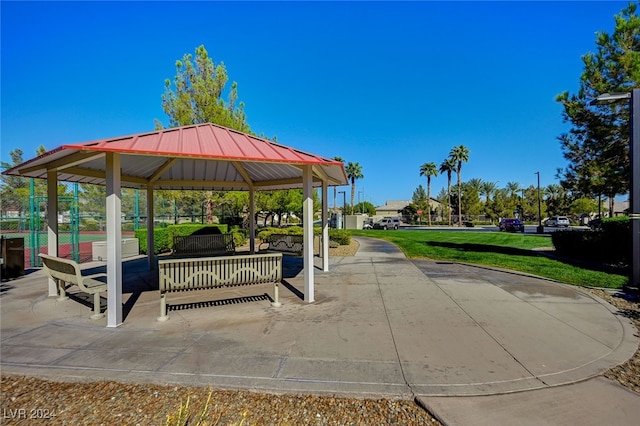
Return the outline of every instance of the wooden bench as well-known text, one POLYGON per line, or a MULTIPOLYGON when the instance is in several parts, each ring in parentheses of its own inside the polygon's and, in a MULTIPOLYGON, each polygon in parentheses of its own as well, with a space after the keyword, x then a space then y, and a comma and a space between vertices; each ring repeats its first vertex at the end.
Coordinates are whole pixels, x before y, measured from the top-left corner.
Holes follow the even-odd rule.
POLYGON ((67 283, 78 286, 83 292, 94 295, 94 303, 93 314, 90 318, 94 320, 104 317, 100 310, 100 292, 107 291, 107 284, 95 278, 108 276, 104 273, 82 276, 79 265, 74 261, 67 259, 51 256, 44 254, 39 254, 44 266, 45 271, 48 276, 55 281, 59 294, 58 300, 63 301, 69 299, 66 295, 67 283))
POLYGON ((282 281, 282 254, 277 252, 272 254, 263 254, 198 258, 164 259, 158 261, 159 273, 159 284, 161 303, 161 314, 157 321, 168 321, 166 298, 167 293, 245 285, 274 283, 274 296, 272 306, 279 307, 278 283, 282 281))
POLYGON ((286 254, 290 254, 299 256, 303 256, 303 235, 279 234, 272 234, 268 236, 267 240, 258 246, 260 251, 266 250, 268 252, 278 252, 286 254), (261 246, 266 245, 264 249, 261 246))
POLYGON ((233 255, 235 252, 235 245, 232 233, 225 234, 194 235, 184 236, 174 236, 173 240, 172 257, 196 257, 226 255, 233 255))

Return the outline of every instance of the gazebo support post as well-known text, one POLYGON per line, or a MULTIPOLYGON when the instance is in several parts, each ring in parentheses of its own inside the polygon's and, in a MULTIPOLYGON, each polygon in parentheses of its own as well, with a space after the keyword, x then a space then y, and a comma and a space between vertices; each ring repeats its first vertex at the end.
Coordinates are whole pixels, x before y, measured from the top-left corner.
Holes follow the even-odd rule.
POLYGON ((304 281, 304 301, 310 303, 314 302, 314 265, 313 258, 314 252, 313 247, 313 206, 312 165, 305 165, 303 168, 303 259, 304 281))
POLYGON ((329 246, 328 223, 328 188, 327 181, 323 179, 322 184, 322 234, 320 251, 322 259, 323 271, 328 273, 329 269, 329 246))
POLYGON ((150 271, 155 270, 156 262, 155 264, 154 243, 154 189, 153 184, 147 184, 147 244, 148 266, 150 271))
POLYGON ((250 254, 255 254, 255 191, 252 185, 249 190, 249 236, 250 250, 250 254))
POLYGON ((122 324, 123 319, 122 294, 122 256, 121 243, 122 239, 121 222, 121 177, 120 154, 109 152, 106 155, 106 203, 107 227, 107 327, 116 327, 122 324))
MULTIPOLYGON (((58 256, 58 203, 57 180, 57 170, 47 170, 47 238, 48 254, 52 256, 58 256)), ((58 296, 58 292, 56 283, 53 279, 49 278, 48 283, 48 293, 49 297, 58 296)))

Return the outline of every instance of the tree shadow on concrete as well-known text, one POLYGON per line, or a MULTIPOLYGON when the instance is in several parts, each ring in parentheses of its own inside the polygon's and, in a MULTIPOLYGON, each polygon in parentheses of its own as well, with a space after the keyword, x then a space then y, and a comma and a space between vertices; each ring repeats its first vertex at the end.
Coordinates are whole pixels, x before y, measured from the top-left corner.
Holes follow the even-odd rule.
POLYGON ((515 256, 532 257, 542 256, 551 259, 570 265, 594 271, 623 275, 628 273, 627 268, 622 268, 614 266, 585 261, 556 255, 552 252, 517 248, 485 244, 467 243, 437 242, 428 242, 427 245, 447 248, 462 252, 491 253, 515 256))

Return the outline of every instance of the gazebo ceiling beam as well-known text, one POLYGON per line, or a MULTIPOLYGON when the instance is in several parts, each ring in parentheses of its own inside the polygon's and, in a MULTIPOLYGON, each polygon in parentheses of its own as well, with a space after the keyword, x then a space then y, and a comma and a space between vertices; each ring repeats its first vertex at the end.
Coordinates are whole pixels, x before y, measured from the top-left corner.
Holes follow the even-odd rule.
MULTIPOLYGON (((106 172, 104 171, 98 170, 79 167, 73 167, 64 169, 63 173, 73 174, 91 178, 106 179, 106 172)), ((121 181, 124 182, 133 183, 142 185, 146 185, 148 182, 148 180, 144 178, 136 176, 126 175, 122 174, 121 177, 121 181)))
POLYGON ((317 166, 313 166, 312 170, 314 175, 319 177, 323 182, 326 182, 330 180, 329 177, 324 170, 320 167, 316 165, 317 166))
POLYGON ((90 161, 101 158, 105 156, 105 152, 92 152, 80 151, 48 163, 24 168, 18 171, 22 174, 28 174, 40 170, 57 171, 69 168, 90 161))
MULTIPOLYGON (((286 179, 278 179, 266 181, 258 181, 254 183, 256 188, 272 186, 277 186, 290 185, 292 186, 297 184, 301 185, 303 181, 299 178, 290 178, 286 179)), ((320 183, 320 180, 315 180, 314 183, 320 183)))
POLYGON ((217 187, 230 188, 239 187, 249 189, 249 185, 243 181, 210 181, 204 180, 200 181, 188 180, 158 180, 154 182, 154 186, 163 187, 201 187, 212 188, 217 187))
POLYGON ((253 180, 248 173, 244 167, 240 162, 234 161, 233 160, 232 164, 243 178, 245 181, 249 186, 249 188, 253 188, 254 184, 253 180))
POLYGON ((177 158, 171 158, 160 166, 157 170, 148 177, 148 183, 152 183, 158 180, 163 173, 175 164, 178 160, 177 158))

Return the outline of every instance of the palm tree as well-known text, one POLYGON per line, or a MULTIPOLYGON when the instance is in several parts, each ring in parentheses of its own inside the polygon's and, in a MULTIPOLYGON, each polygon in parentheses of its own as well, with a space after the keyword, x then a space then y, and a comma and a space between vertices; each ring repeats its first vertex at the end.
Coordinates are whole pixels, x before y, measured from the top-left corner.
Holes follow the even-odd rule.
POLYGON ((497 183, 495 182, 484 181, 482 184, 480 193, 482 194, 480 195, 485 195, 485 203, 489 201, 491 195, 495 193, 497 189, 497 183))
POLYGON ((520 185, 518 182, 508 182, 505 188, 507 192, 509 198, 514 198, 517 196, 517 192, 521 190, 520 185))
POLYGON ((356 179, 360 179, 364 178, 362 171, 362 167, 359 163, 355 163, 349 162, 346 168, 347 177, 351 182, 351 214, 353 214, 354 209, 355 187, 355 183, 356 179))
MULTIPOLYGON (((334 212, 336 209, 337 189, 337 188, 335 185, 333 188, 333 204, 334 212)), ((338 161, 344 163, 344 159, 338 156, 337 156, 333 158, 335 159, 333 160, 338 161)))
POLYGON ((461 202, 461 196, 462 192, 461 187, 461 170, 463 162, 468 162, 470 150, 462 144, 453 148, 450 152, 450 158, 455 161, 456 165, 457 182, 458 192, 458 224, 462 227, 461 202))
POLYGON ((482 179, 478 178, 473 178, 466 182, 468 188, 477 192, 479 194, 482 190, 483 183, 482 179))
POLYGON ((455 168, 455 164, 454 160, 450 158, 446 158, 440 166, 439 171, 441 174, 446 172, 448 180, 447 189, 447 197, 446 204, 448 212, 448 221, 450 227, 452 223, 450 203, 451 198, 451 175, 455 168))
POLYGON ((437 176, 438 172, 437 165, 432 162, 424 163, 420 168, 420 176, 427 176, 427 197, 428 219, 428 225, 431 226, 431 201, 430 190, 431 186, 430 185, 432 176, 437 176))

